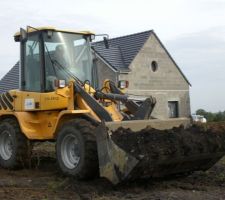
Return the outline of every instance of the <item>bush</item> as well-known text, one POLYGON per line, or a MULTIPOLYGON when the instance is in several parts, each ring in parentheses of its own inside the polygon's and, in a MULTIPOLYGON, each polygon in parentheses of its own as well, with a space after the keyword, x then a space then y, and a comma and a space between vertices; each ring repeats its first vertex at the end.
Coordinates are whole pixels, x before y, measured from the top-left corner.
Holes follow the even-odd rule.
POLYGON ((196 112, 197 115, 202 115, 206 118, 208 122, 216 122, 225 121, 225 111, 221 112, 221 111, 214 113, 205 111, 204 109, 198 109, 196 112))

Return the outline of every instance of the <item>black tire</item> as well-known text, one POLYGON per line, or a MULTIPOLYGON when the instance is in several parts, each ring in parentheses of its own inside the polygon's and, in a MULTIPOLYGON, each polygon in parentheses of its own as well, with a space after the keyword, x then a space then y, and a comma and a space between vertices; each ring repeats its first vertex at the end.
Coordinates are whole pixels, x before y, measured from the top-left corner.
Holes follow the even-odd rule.
POLYGON ((58 133, 56 143, 56 152, 57 162, 59 167, 62 172, 66 175, 72 176, 78 179, 87 179, 95 177, 98 175, 98 164, 97 147, 95 137, 93 133, 94 127, 91 123, 84 119, 74 119, 65 123, 61 128, 58 133))
POLYGON ((13 169, 23 167, 27 165, 30 157, 30 154, 29 141, 21 131, 18 122, 14 119, 4 119, 0 124, 0 166, 4 168, 11 169, 13 169), (9 144, 6 143, 8 142, 9 144))

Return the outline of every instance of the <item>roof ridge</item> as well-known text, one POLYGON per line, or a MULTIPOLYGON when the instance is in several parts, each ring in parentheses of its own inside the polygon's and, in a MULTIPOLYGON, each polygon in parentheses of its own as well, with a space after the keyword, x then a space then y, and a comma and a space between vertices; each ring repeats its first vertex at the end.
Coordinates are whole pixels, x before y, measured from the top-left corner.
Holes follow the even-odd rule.
POLYGON ((112 40, 120 38, 128 37, 137 35, 142 34, 149 32, 149 35, 152 31, 153 33, 153 29, 145 31, 135 33, 122 36, 111 38, 108 40, 112 40))
MULTIPOLYGON (((133 36, 146 33, 149 32, 149 34, 155 31, 152 29, 150 30, 144 31, 130 34, 116 37, 111 38, 107 39, 110 41, 111 40, 122 38, 133 36)), ((92 43, 94 44, 103 43, 104 42, 102 39, 101 41, 95 42, 92 43)))

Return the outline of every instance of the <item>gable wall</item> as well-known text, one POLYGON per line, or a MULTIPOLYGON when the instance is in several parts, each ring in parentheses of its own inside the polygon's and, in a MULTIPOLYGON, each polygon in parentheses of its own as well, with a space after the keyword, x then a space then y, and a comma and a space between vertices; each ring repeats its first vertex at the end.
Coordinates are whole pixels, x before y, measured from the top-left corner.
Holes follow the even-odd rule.
POLYGON ((152 90, 156 89, 157 90, 170 90, 181 89, 185 90, 189 89, 189 85, 184 78, 163 48, 154 35, 155 34, 151 34, 149 38, 137 55, 129 67, 132 71, 128 77, 131 80, 135 80, 130 82, 130 87, 133 89, 152 90), (158 69, 155 73, 151 69, 151 62, 155 60, 158 64, 158 69))
POLYGON ((151 34, 149 38, 133 61, 130 65, 131 72, 127 74, 120 74, 119 79, 122 80, 129 80, 129 88, 128 93, 138 95, 148 96, 151 95, 156 97, 157 103, 152 115, 157 118, 168 118, 168 101, 179 101, 179 117, 189 117, 190 113, 189 85, 168 55, 157 39, 154 34, 151 34), (158 69, 155 73, 151 69, 151 62, 155 60, 158 64, 158 69))

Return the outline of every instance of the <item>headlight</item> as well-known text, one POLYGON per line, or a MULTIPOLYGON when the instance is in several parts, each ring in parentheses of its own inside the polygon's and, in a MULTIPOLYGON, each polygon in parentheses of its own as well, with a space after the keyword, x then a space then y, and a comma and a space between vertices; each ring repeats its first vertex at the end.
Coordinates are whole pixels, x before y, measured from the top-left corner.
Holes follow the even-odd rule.
POLYGON ((118 83, 118 88, 123 89, 128 88, 129 84, 129 81, 125 80, 120 80, 118 83))

